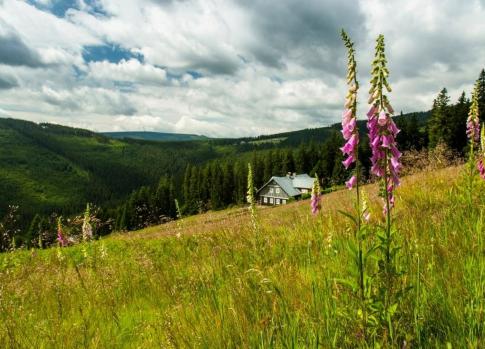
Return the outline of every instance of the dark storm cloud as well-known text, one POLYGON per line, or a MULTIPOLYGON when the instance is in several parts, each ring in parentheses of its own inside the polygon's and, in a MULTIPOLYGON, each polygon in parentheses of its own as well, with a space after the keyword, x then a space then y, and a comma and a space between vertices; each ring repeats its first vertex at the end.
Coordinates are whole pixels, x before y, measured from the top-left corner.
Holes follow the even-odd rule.
POLYGON ((284 66, 285 60, 292 60, 304 65, 305 67, 332 72, 337 68, 342 51, 342 44, 340 38, 340 29, 345 28, 357 42, 365 34, 364 25, 365 19, 359 8, 358 2, 352 1, 316 0, 306 1, 292 0, 284 2, 271 2, 263 0, 237 0, 240 6, 250 12, 254 25, 252 29, 256 31, 260 40, 250 49, 257 60, 268 66, 278 68, 284 66))
POLYGON ((238 57, 229 57, 226 55, 220 55, 208 57, 204 57, 192 55, 192 56, 187 55, 186 58, 190 60, 192 63, 190 67, 187 67, 187 69, 198 70, 209 72, 213 74, 220 75, 231 75, 235 73, 239 68, 241 63, 238 57))
POLYGON ((410 78, 421 75, 430 69, 433 65, 440 64, 446 69, 455 71, 461 69, 464 62, 470 58, 462 54, 467 50, 468 45, 460 40, 449 40, 439 36, 430 35, 427 40, 419 40, 416 44, 416 49, 412 51, 400 51, 395 54, 390 55, 390 64, 393 74, 396 78, 410 78))
POLYGON ((12 77, 8 76, 1 76, 0 74, 0 89, 8 89, 19 86, 18 85, 18 83, 16 79, 12 77))
MULTIPOLYGON (((3 64, 13 66, 26 66, 34 68, 40 67, 45 65, 38 54, 27 46, 18 35, 12 32, 10 32, 0 37, 0 64, 3 64)), ((2 24, 0 21, 0 25, 2 24)))

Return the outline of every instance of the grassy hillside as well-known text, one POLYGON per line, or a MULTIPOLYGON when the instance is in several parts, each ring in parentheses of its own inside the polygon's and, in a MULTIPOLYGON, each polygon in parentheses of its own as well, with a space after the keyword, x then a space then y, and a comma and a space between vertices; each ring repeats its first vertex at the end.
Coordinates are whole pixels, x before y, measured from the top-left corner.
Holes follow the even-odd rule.
MULTIPOLYGON (((205 214, 136 232, 117 235, 92 243, 68 248, 0 254, 0 346, 7 348, 57 347, 122 348, 160 348, 199 347, 206 348, 275 347, 354 348, 363 346, 356 298, 338 280, 349 275, 351 260, 346 246, 352 235, 348 219, 336 211, 350 209, 353 194, 346 190, 324 195, 322 215, 311 216, 308 201, 258 211, 262 229, 257 237, 253 234, 247 209, 237 209, 205 214)), ((397 192, 395 215, 399 241, 403 248, 402 266, 407 270, 402 287, 411 287, 397 310, 398 323, 393 346, 419 347, 477 348, 485 346, 485 333, 484 182, 476 185, 471 204, 461 191, 461 166, 442 170, 406 177, 397 192)), ((376 185, 365 186, 371 202, 371 223, 381 223, 382 209, 376 196, 376 185)), ((389 344, 389 338, 385 333, 376 341, 389 344)))
POLYGON ((125 139, 123 138, 156 141, 182 141, 203 140, 208 139, 208 137, 199 135, 189 134, 167 133, 160 132, 138 131, 128 131, 126 132, 103 132, 102 134, 108 137, 118 139, 125 139))

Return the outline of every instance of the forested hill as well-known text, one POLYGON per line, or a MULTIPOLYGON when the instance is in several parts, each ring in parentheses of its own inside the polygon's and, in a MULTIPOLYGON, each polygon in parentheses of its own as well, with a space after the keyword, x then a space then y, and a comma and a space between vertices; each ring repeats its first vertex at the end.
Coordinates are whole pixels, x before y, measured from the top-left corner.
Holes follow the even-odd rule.
MULTIPOLYGON (((230 139, 209 139, 181 142, 163 142, 128 139, 113 139, 91 131, 50 124, 42 124, 12 119, 0 119, 0 218, 6 214, 9 205, 19 206, 18 217, 21 228, 28 226, 34 215, 48 216, 53 212, 67 216, 81 212, 88 201, 107 210, 107 217, 120 220, 118 228, 129 228, 148 222, 124 223, 123 210, 145 205, 147 199, 152 203, 157 192, 172 203, 177 197, 186 213, 194 213, 201 209, 220 208, 230 204, 241 203, 244 198, 247 161, 267 162, 266 170, 259 173, 256 182, 260 183, 265 177, 289 170, 296 170, 308 172, 317 171, 321 172, 323 183, 333 183, 340 177, 339 173, 331 173, 335 162, 339 160, 338 148, 341 144, 339 125, 250 138, 230 139), (223 197, 203 197, 202 188, 196 188, 203 174, 214 173, 209 190, 212 196, 224 191, 223 197), (305 164, 297 168, 293 159, 308 153, 305 164), (222 178, 223 172, 216 172, 229 167, 231 175, 222 178), (191 176, 200 176, 195 182, 191 176), (194 190, 190 196, 186 190, 194 190)), ((414 120, 417 127, 426 121, 427 113, 416 113, 411 119, 404 116, 403 120, 414 120)), ((173 206, 169 212, 163 210, 155 215, 154 222, 162 215, 173 216, 173 206)), ((365 128, 365 122, 360 122, 358 127, 365 128)))
POLYGON ((222 153, 208 142, 190 142, 164 143, 135 140, 115 140, 90 131, 49 124, 38 124, 26 121, 0 118, 0 213, 4 213, 7 205, 20 205, 20 211, 26 214, 39 213, 49 213, 53 211, 70 213, 81 210, 88 201, 100 204, 118 201, 140 186, 156 183, 161 176, 170 176, 182 172, 188 163, 200 163, 218 156, 222 153))
POLYGON ((103 132, 102 134, 108 137, 118 139, 133 139, 155 141, 181 141, 204 140, 209 138, 201 135, 190 134, 168 133, 159 132, 139 131, 129 131, 125 132, 103 132))

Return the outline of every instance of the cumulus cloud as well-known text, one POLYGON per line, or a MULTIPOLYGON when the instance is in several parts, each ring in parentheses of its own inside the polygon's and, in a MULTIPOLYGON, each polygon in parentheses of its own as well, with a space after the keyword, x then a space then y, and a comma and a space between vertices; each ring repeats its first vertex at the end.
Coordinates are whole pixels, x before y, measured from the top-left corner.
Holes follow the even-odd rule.
POLYGON ((87 113, 93 114, 116 115, 120 114, 125 115, 134 115, 137 109, 130 103, 130 99, 123 93, 118 92, 101 88, 90 88, 86 87, 76 88, 72 90, 55 90, 44 85, 41 92, 41 98, 46 102, 67 111, 74 112, 81 110, 87 113))
POLYGON ((89 62, 89 76, 94 79, 124 81, 149 84, 161 84, 167 81, 167 75, 165 70, 148 64, 142 64, 138 59, 132 59, 128 60, 122 60, 118 63, 111 63, 107 61, 89 62))
MULTIPOLYGON (((339 120, 345 92, 344 81, 346 54, 339 36, 340 29, 345 28, 356 42, 359 75, 362 88, 367 85, 376 35, 385 33, 388 58, 391 70, 390 81, 394 89, 391 100, 395 109, 406 112, 429 109, 436 94, 446 85, 454 99, 464 90, 468 92, 484 64, 485 8, 483 0, 472 0, 465 4, 457 0, 438 1, 326 0, 285 0, 269 2, 264 0, 55 0, 24 1, 0 0, 0 44, 11 49, 0 51, 0 105, 9 115, 39 121, 48 121, 100 130, 152 130, 195 133, 224 137, 254 135, 328 125, 339 120)), ((359 107, 365 110, 366 100, 363 88, 359 107)))

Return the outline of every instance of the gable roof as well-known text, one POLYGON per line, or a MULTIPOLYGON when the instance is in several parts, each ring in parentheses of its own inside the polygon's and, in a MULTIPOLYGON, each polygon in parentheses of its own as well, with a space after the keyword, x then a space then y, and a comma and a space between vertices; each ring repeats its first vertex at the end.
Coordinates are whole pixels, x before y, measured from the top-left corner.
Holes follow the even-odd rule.
POLYGON ((312 189, 314 179, 307 174, 299 174, 301 175, 278 177, 279 176, 274 176, 260 188, 257 192, 257 194, 264 188, 273 181, 278 185, 290 196, 297 196, 302 194, 298 188, 312 189))
POLYGON ((299 188, 312 189, 314 181, 314 178, 311 177, 307 174, 301 174, 293 177, 293 185, 295 188, 299 188))

